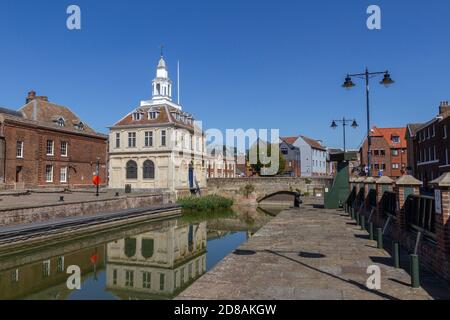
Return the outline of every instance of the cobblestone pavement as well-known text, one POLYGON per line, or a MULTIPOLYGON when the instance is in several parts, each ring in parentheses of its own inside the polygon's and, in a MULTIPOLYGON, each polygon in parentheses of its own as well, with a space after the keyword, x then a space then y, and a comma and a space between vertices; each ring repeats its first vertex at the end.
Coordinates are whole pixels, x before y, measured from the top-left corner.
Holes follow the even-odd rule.
POLYGON ((375 241, 369 241, 366 231, 361 231, 343 211, 316 208, 311 205, 305 205, 300 209, 290 209, 282 212, 236 251, 228 256, 214 268, 181 294, 177 299, 207 299, 270 300, 274 299, 301 300, 373 300, 386 299, 390 300, 405 299, 450 299, 450 289, 447 282, 422 271, 422 289, 410 289, 410 277, 404 269, 408 270, 408 262, 406 252, 402 260, 402 269, 395 269, 392 265, 390 256, 386 251, 377 249, 375 241), (371 265, 379 265, 382 274, 381 291, 371 291, 365 286, 368 276, 366 268, 371 265))
MULTIPOLYGON (((70 193, 59 192, 31 193, 26 195, 19 192, 0 193, 0 209, 12 209, 33 206, 38 206, 60 204, 59 200, 60 196, 64 196, 64 203, 70 203, 88 201, 111 199, 115 198, 115 191, 109 190, 102 190, 97 198, 93 189, 91 190, 70 192, 70 193)), ((144 193, 134 193, 134 192, 129 195, 139 195, 144 193)), ((125 192, 120 192, 120 196, 125 196, 125 192)))

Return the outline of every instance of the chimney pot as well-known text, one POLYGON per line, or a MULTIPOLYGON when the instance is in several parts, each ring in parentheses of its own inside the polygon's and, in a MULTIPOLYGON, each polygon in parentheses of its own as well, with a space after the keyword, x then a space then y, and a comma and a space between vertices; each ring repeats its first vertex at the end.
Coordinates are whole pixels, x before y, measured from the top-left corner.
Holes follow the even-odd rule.
POLYGON ((450 107, 448 101, 442 101, 439 107, 439 115, 443 115, 449 113, 450 111, 450 107))

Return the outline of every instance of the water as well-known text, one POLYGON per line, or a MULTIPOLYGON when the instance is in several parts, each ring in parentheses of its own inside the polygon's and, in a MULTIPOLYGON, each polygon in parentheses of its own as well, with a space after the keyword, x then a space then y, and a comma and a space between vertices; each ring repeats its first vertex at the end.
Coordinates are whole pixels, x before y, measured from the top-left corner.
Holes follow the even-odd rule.
POLYGON ((107 230, 82 231, 66 237, 61 237, 42 243, 35 243, 28 245, 17 245, 0 254, 0 299, 78 300, 155 299, 172 299, 203 275, 250 237, 279 211, 273 208, 268 211, 246 208, 228 212, 187 214, 180 218, 136 224, 123 223, 107 230), (68 277, 67 268, 73 265, 79 266, 82 274, 81 290, 68 290, 66 282, 68 277))

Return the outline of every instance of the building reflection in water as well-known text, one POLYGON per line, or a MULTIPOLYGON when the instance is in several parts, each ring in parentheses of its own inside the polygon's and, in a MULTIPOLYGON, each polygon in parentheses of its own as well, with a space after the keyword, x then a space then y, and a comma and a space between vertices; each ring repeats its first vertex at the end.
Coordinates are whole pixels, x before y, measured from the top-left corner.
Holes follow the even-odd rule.
MULTIPOLYGON (((0 300, 7 300, 25 298, 27 297, 40 300, 55 299, 66 299, 71 291, 67 289, 66 282, 68 275, 66 272, 67 267, 71 265, 77 265, 81 268, 83 277, 95 276, 96 270, 104 269, 104 265, 105 245, 99 245, 99 246, 88 248, 54 257, 49 257, 44 260, 40 260, 29 263, 22 264, 22 262, 28 260, 26 256, 16 260, 10 261, 2 261, 0 264, 0 300), (15 261, 20 263, 14 266, 15 261)), ((46 252, 41 252, 38 256, 47 256, 46 252)), ((32 260, 37 257, 33 254, 28 257, 32 260)))
POLYGON ((179 218, 132 224, 126 223, 115 225, 113 230, 100 229, 77 234, 72 238, 63 238, 26 245, 22 243, 12 247, 0 249, 0 299, 168 299, 174 298, 197 279, 238 247, 276 214, 258 209, 239 208, 236 212, 190 214, 179 218), (67 288, 66 283, 68 276, 66 269, 72 265, 80 266, 82 273, 82 291, 72 291, 67 288), (207 243, 209 250, 207 257, 207 243))
POLYGON ((174 225, 160 230, 152 230, 134 237, 118 240, 107 244, 107 258, 106 275, 107 289, 117 296, 123 299, 158 298, 172 298, 206 272, 206 251, 207 233, 206 222, 190 225, 176 221, 174 225))

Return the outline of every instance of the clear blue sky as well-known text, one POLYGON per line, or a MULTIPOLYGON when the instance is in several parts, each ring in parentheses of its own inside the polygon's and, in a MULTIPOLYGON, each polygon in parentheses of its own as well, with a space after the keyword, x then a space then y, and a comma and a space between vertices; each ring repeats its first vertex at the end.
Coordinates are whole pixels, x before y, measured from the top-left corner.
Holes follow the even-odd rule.
POLYGON ((362 82, 357 82, 358 87, 348 92, 340 87, 346 73, 361 72, 366 66, 375 71, 389 69, 396 84, 387 90, 374 81, 372 87, 372 114, 374 123, 380 126, 401 126, 408 122, 427 121, 436 114, 439 101, 450 100, 450 2, 446 0, 416 1, 366 1, 360 0, 328 1, 196 0, 163 1, 49 0, 2 0, 0 4, 0 106, 18 108, 23 104, 27 92, 33 88, 38 94, 49 96, 50 100, 70 107, 97 130, 107 132, 107 127, 138 105, 139 101, 150 97, 150 86, 159 54, 159 45, 163 43, 172 78, 176 78, 176 61, 180 59, 182 68, 182 102, 184 109, 204 121, 205 128, 280 128, 283 135, 304 134, 324 141, 330 146, 341 146, 341 131, 332 131, 329 126, 332 119, 344 116, 357 118, 362 127, 349 135, 349 147, 357 147, 365 133, 364 89, 362 82), (369 31, 366 26, 366 9, 372 3, 382 7, 382 31, 369 31), (82 31, 66 30, 66 8, 72 3, 82 8, 82 31))

